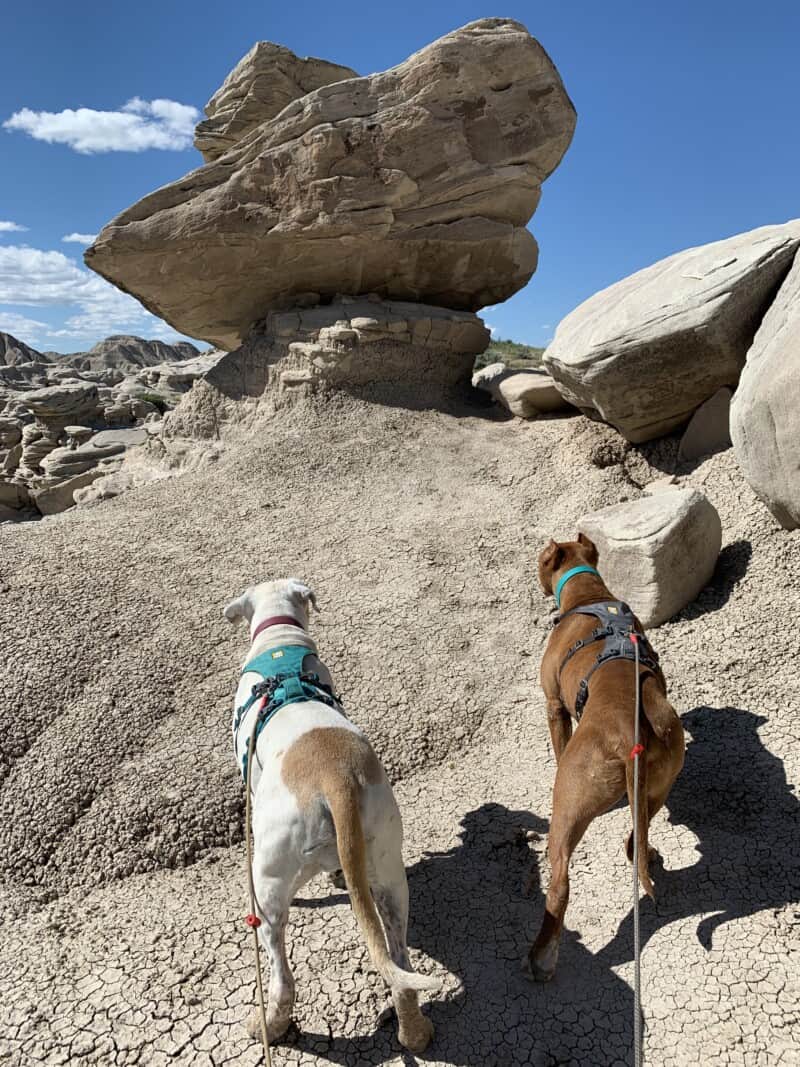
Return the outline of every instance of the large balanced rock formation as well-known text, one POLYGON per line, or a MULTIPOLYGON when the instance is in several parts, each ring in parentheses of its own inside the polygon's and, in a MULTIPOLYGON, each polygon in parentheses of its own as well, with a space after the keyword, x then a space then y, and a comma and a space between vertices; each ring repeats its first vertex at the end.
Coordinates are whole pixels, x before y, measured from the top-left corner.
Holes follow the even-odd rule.
POLYGON ((274 118, 290 103, 325 85, 359 76, 353 69, 315 58, 300 58, 283 46, 263 41, 257 43, 237 65, 205 107, 207 118, 196 127, 195 146, 209 163, 216 160, 260 124, 274 118))
POLYGON ((696 408, 723 386, 735 388, 753 336, 800 243, 800 220, 782 225, 765 227, 718 242, 678 253, 609 287, 587 300, 563 320, 542 360, 566 398, 589 415, 613 424, 630 442, 642 442, 661 435, 685 422, 696 408))
POLYGON ((87 264, 184 333, 234 348, 267 312, 306 303, 330 301, 338 294, 376 293, 383 297, 471 311, 507 298, 526 283, 536 267, 537 245, 525 227, 539 202, 541 182, 556 168, 571 140, 576 114, 549 56, 517 21, 486 18, 445 36, 390 71, 342 81, 312 91, 245 133, 223 156, 141 200, 106 226, 85 255, 87 264))
POLYGON ((700 490, 691 489, 668 489, 640 499, 611 506, 581 518, 577 527, 594 541, 599 551, 599 566, 606 582, 615 595, 628 602, 645 626, 660 625, 693 600, 712 576, 721 545, 721 522, 717 511, 700 490))
POLYGON ((800 526, 800 255, 798 257, 754 339, 731 409, 731 434, 737 459, 748 482, 783 527, 793 529, 800 526))

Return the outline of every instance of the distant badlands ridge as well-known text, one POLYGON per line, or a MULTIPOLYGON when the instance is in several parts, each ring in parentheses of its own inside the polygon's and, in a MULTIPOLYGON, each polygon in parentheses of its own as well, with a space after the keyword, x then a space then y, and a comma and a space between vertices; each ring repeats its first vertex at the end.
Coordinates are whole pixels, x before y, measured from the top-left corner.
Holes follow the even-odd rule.
POLYGON ((76 503, 76 491, 87 493, 94 482, 104 478, 109 495, 114 495, 112 475, 118 471, 126 451, 158 431, 162 414, 222 355, 216 351, 201 352, 188 341, 175 344, 123 335, 109 337, 86 352, 63 355, 52 352, 42 353, 9 334, 0 332, 0 522, 57 513, 76 503))

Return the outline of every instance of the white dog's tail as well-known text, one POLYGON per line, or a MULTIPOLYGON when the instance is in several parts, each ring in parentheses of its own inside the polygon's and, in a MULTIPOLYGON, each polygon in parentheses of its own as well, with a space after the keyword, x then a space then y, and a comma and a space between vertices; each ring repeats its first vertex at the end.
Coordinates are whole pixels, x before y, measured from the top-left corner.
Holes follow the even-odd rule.
POLYGON ((336 833, 339 856, 354 913, 365 938, 369 954, 374 966, 394 991, 436 989, 440 983, 434 978, 417 974, 397 966, 390 958, 381 924, 369 886, 366 862, 366 849, 359 804, 361 789, 355 782, 340 778, 335 787, 325 791, 324 795, 332 816, 336 833))

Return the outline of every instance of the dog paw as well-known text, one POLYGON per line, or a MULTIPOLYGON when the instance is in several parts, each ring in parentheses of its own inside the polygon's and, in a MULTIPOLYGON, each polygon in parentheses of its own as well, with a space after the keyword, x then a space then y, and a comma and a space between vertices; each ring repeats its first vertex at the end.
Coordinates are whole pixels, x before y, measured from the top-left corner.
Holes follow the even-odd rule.
POLYGON ((412 1025, 401 1026, 398 1035, 399 1043, 409 1051, 415 1053, 422 1053, 429 1045, 434 1035, 434 1026, 430 1019, 420 1013, 412 1025))

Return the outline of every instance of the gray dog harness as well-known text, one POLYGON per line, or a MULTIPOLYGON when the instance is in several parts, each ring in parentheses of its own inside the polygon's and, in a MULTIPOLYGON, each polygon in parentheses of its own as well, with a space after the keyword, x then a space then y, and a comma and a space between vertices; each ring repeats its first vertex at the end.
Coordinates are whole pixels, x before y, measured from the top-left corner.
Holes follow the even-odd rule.
POLYGON ((632 633, 638 635, 639 647, 639 662, 652 675, 659 669, 659 657, 637 625, 633 613, 627 603, 616 601, 607 601, 576 607, 559 616, 553 621, 556 626, 567 617, 578 614, 592 616, 598 620, 598 624, 588 636, 575 642, 567 652, 559 667, 559 678, 569 660, 582 649, 603 639, 604 643, 593 665, 580 683, 575 701, 575 716, 579 722, 589 696, 589 682, 593 674, 607 662, 620 659, 635 661, 636 656, 634 646, 630 639, 632 633))

